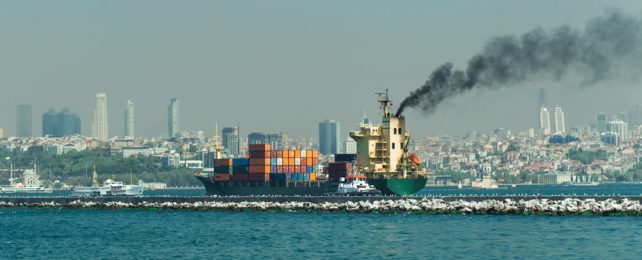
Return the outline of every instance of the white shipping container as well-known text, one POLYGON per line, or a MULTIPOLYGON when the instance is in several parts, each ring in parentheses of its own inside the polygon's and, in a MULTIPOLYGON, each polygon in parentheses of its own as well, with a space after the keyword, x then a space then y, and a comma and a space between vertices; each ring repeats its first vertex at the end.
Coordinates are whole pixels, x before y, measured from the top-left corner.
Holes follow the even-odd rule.
POLYGON ((298 166, 301 164, 301 158, 295 158, 294 163, 297 167, 298 166))
POLYGON ((277 165, 279 166, 283 165, 283 158, 277 158, 277 165))

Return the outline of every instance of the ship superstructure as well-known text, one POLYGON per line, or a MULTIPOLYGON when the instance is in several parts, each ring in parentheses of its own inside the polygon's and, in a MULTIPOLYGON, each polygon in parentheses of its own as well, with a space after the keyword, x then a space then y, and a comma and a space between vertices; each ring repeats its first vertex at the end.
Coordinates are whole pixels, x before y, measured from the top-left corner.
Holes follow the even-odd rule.
POLYGON ((375 184, 376 187, 386 193, 405 195, 414 193, 425 186, 426 179, 416 163, 411 160, 407 148, 412 133, 405 130, 405 117, 397 117, 392 114, 390 110, 392 104, 387 90, 383 93, 377 93, 379 96, 378 100, 382 113, 382 121, 380 125, 362 123, 358 131, 351 131, 350 136, 357 142, 356 170, 361 173, 365 174, 368 178, 369 183, 375 184), (389 186, 394 184, 392 182, 399 183, 404 183, 413 186, 399 190, 394 190, 390 188, 381 187, 382 185, 389 186), (393 182, 382 180, 395 180, 393 182), (379 185, 372 182, 379 182, 379 185))

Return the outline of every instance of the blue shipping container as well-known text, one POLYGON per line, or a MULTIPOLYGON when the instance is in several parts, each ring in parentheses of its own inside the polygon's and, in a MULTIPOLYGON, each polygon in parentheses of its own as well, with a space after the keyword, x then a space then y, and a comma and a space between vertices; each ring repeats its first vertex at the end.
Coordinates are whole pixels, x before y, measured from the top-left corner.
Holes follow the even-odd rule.
POLYGON ((309 180, 310 178, 309 177, 309 173, 304 173, 303 176, 303 180, 309 180))
POLYGON ((277 166, 276 165, 272 165, 271 168, 271 172, 276 173, 277 171, 277 166))
POLYGON ((249 159, 247 158, 236 158, 232 160, 233 164, 233 166, 245 166, 249 165, 249 159))
POLYGON ((286 175, 286 180, 291 181, 289 180, 294 180, 292 179, 292 175, 293 174, 289 173, 284 174, 286 175))
POLYGON ((306 167, 307 173, 313 172, 313 166, 308 166, 306 167))
POLYGON ((277 165, 277 158, 272 158, 270 159, 271 165, 277 165))

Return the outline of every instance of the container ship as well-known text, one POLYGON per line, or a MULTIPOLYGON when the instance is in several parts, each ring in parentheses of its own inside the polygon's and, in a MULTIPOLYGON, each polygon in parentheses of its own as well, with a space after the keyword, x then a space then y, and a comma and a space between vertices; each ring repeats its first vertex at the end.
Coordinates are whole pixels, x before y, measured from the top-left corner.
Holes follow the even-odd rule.
MULTIPOLYGON (((357 155, 336 155, 334 163, 329 163, 327 167, 319 167, 318 150, 272 150, 269 144, 250 144, 248 158, 214 159, 214 168, 199 170, 195 175, 205 186, 207 195, 315 195, 336 194, 342 179, 354 173, 365 175, 368 183, 387 195, 407 195, 414 194, 425 186, 426 179, 419 170, 420 161, 415 154, 408 155, 407 146, 411 133, 405 130, 405 118, 392 116, 389 112, 389 102, 387 89, 385 95, 380 95, 379 100, 382 110, 382 125, 361 124, 359 131, 350 132, 350 136, 357 142, 357 155)), ((222 147, 216 146, 219 155, 222 147)))

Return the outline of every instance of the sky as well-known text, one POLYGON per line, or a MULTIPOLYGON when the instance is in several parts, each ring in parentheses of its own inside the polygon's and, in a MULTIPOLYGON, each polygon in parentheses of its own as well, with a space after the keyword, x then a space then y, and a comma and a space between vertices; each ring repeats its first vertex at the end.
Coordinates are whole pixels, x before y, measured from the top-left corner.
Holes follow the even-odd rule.
MULTIPOLYGON (((587 20, 604 14, 605 10, 617 9, 639 17, 642 13, 642 1, 513 1, 509 0, 469 1, 385 1, 367 0, 345 1, 164 1, 69 1, 0 1, 0 125, 7 137, 16 133, 16 104, 33 105, 33 133, 41 135, 41 114, 52 108, 59 110, 66 107, 80 116, 83 134, 89 135, 97 91, 107 93, 110 136, 123 136, 124 104, 131 99, 135 106, 135 131, 137 137, 167 136, 167 107, 172 98, 181 99, 180 130, 203 130, 209 135, 213 134, 215 121, 220 127, 239 125, 242 133, 287 131, 292 137, 317 137, 319 120, 334 119, 341 122, 343 139, 347 138, 347 131, 356 128, 365 111, 375 121, 379 113, 375 93, 388 88, 393 100, 399 102, 413 90, 422 85, 437 66, 450 61, 460 70, 472 56, 478 53, 490 37, 523 33, 539 26, 545 29, 565 25, 581 29, 587 20)), ((473 90, 446 100, 431 115, 412 109, 405 112, 408 129, 418 137, 462 134, 472 129, 491 130, 500 127, 518 131, 537 126, 537 89, 546 88, 549 105, 559 105, 564 109, 567 127, 591 123, 598 112, 615 113, 628 110, 633 103, 642 102, 642 84, 636 79, 611 80, 587 87, 571 77, 560 81, 537 80, 496 90, 473 90)))

